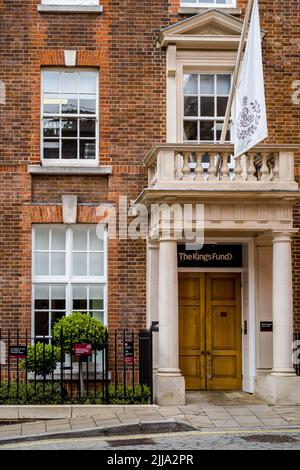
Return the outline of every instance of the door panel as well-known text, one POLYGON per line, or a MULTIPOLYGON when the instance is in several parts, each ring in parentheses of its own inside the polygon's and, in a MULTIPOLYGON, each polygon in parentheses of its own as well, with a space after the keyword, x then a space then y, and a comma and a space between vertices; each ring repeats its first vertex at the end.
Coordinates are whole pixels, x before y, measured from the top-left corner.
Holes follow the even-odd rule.
POLYGON ((240 389, 242 384, 241 361, 241 313, 240 274, 233 274, 179 273, 179 337, 180 355, 179 359, 181 371, 185 377, 187 390, 204 389, 213 390, 240 389))
POLYGON ((180 353, 179 362, 181 371, 185 378, 186 384, 186 388, 190 390, 204 389, 206 385, 205 368, 205 355, 201 353, 204 352, 205 336, 205 302, 202 293, 205 288, 205 278, 203 274, 197 273, 180 274, 179 275, 179 347, 180 353))
POLYGON ((207 381, 207 390, 217 390, 240 389, 242 385, 241 348, 241 297, 240 293, 241 287, 240 278, 240 274, 211 273, 206 275, 206 319, 207 381))

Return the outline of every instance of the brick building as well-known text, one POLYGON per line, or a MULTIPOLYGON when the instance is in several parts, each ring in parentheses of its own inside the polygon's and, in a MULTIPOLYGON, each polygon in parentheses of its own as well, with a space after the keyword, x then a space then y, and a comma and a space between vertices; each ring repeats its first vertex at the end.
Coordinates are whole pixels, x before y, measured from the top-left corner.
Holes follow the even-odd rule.
POLYGON ((300 389, 291 360, 292 333, 300 328, 300 238, 295 230, 300 224, 297 178, 300 174, 299 147, 299 31, 300 5, 297 0, 260 2, 263 52, 269 131, 269 141, 235 163, 231 157, 230 135, 222 148, 217 144, 224 114, 241 31, 246 1, 154 0, 149 2, 102 0, 0 0, 1 29, 0 46, 1 113, 0 118, 0 243, 1 249, 0 288, 0 326, 4 330, 29 329, 36 335, 50 334, 51 326, 56 319, 75 310, 90 312, 112 328, 144 328, 159 320, 160 331, 155 337, 156 395, 160 403, 183 402, 185 389, 242 389, 278 402, 299 402, 300 389), (148 241, 96 236, 96 225, 101 219, 96 207, 104 203, 118 210, 120 196, 143 203, 148 207, 153 203, 200 203, 205 205, 205 250, 211 254, 218 246, 221 261, 211 265, 189 262, 182 245, 186 239, 171 240, 153 224, 148 241), (227 266, 223 255, 230 250, 238 257, 227 266), (293 239, 293 260, 289 255, 293 239), (294 309, 289 301, 293 291, 294 309))

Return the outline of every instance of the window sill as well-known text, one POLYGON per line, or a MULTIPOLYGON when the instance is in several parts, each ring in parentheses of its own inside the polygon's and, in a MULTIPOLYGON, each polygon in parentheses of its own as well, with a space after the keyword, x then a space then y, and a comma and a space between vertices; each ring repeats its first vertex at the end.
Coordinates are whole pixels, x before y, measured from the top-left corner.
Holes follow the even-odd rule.
POLYGON ((39 5, 38 4, 37 9, 39 13, 55 13, 62 14, 60 13, 83 14, 102 14, 103 10, 102 6, 96 6, 90 5, 91 6, 69 5, 39 5))
POLYGON ((48 166, 32 165, 28 165, 28 173, 35 175, 35 174, 42 175, 100 175, 100 176, 112 174, 112 166, 99 166, 95 167, 79 166, 48 166))
POLYGON ((221 12, 237 16, 241 16, 242 12, 240 8, 228 7, 211 8, 203 7, 195 7, 183 6, 178 9, 179 14, 198 14, 206 12, 204 11, 214 10, 221 11, 221 12))

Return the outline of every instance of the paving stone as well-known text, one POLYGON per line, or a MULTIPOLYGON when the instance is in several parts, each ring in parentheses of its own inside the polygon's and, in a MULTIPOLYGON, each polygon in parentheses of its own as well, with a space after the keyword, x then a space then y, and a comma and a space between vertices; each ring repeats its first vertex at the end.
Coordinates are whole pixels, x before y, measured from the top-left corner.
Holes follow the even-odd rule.
POLYGON ((210 419, 206 416, 203 417, 193 417, 192 419, 188 420, 193 426, 200 427, 214 427, 214 425, 210 419))
POLYGON ((236 416, 234 417, 237 422, 242 426, 262 426, 263 424, 256 416, 252 415, 253 416, 247 416, 243 415, 241 416, 236 416))
POLYGON ((280 419, 280 415, 279 415, 271 410, 267 410, 263 411, 253 411, 254 414, 260 419, 280 419))
POLYGON ((60 432, 67 431, 71 430, 71 428, 70 424, 69 424, 63 423, 65 424, 47 425, 46 426, 46 431, 50 433, 56 432, 60 432))
POLYGON ((46 432, 46 427, 42 427, 40 428, 26 428, 22 429, 22 436, 27 435, 34 435, 41 434, 46 432))
POLYGON ((95 427, 96 425, 94 420, 92 419, 73 418, 71 419, 70 420, 70 424, 72 429, 89 428, 95 427))
POLYGON ((96 418, 95 417, 95 422, 97 427, 108 427, 121 424, 120 420, 116 418, 114 419, 103 420, 99 420, 96 418))
POLYGON ((232 418, 231 417, 231 415, 227 412, 225 410, 223 411, 210 410, 206 410, 206 413, 210 419, 220 419, 224 420, 232 418))
POLYGON ((269 426, 287 426, 289 423, 286 421, 280 418, 275 418, 277 419, 272 418, 268 418, 266 419, 262 419, 263 424, 269 426))
POLYGON ((230 419, 213 419, 212 421, 214 425, 218 428, 237 427, 239 427, 239 425, 236 420, 230 419))
POLYGON ((158 411, 161 415, 166 416, 174 415, 178 415, 182 413, 182 411, 179 407, 175 406, 171 406, 167 407, 163 406, 165 407, 160 407, 158 411))
POLYGON ((246 407, 242 408, 236 407, 232 407, 230 408, 226 408, 226 410, 230 415, 235 417, 238 416, 254 416, 252 411, 250 410, 246 407))

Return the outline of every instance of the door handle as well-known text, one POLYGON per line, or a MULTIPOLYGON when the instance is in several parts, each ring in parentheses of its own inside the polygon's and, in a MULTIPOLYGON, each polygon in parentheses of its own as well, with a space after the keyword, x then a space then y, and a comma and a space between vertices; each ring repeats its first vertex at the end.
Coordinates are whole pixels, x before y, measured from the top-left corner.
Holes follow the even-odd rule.
POLYGON ((205 355, 205 351, 201 351, 201 355, 205 355))
POLYGON ((209 351, 206 352, 207 355, 211 355, 211 352, 209 351))

